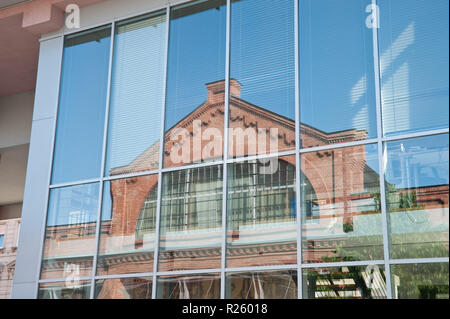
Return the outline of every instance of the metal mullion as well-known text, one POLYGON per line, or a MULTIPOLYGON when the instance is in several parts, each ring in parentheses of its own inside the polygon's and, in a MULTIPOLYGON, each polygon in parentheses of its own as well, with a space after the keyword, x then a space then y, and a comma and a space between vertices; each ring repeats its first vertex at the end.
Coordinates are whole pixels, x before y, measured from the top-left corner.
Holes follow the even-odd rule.
POLYGON ((300 153, 305 153, 319 151, 323 151, 333 149, 337 149, 355 146, 362 145, 372 144, 376 144, 379 140, 378 138, 373 138, 375 139, 370 139, 355 141, 343 143, 339 143, 320 146, 308 148, 303 148, 299 149, 300 153))
POLYGON ((229 108, 230 100, 229 95, 230 73, 230 47, 231 25, 231 0, 226 0, 226 36, 225 43, 226 41, 225 64, 225 81, 224 104, 224 140, 223 138, 224 143, 223 147, 224 151, 223 157, 222 200, 222 234, 221 257, 221 275, 220 298, 225 300, 225 291, 226 283, 225 270, 226 264, 227 234, 226 236, 227 228, 227 203, 228 163, 228 151, 229 128, 228 130, 229 122, 229 108))
POLYGON ((91 286, 90 295, 90 299, 94 299, 95 295, 95 278, 97 267, 97 262, 98 258, 100 237, 101 219, 102 212, 103 190, 103 180, 105 171, 107 146, 107 141, 109 121, 110 99, 111 93, 111 89, 112 71, 114 54, 115 32, 115 22, 113 21, 111 25, 111 36, 110 51, 109 62, 108 79, 106 100, 104 125, 103 146, 102 152, 101 173, 99 181, 100 183, 99 188, 98 205, 97 220, 95 238, 95 247, 93 259, 92 270, 91 286))
POLYGON ((57 104, 55 115, 52 131, 52 144, 51 148, 50 161, 48 171, 48 186, 46 191, 45 206, 45 217, 42 223, 41 228, 43 231, 43 236, 40 243, 39 255, 38 257, 40 261, 36 280, 37 284, 35 290, 35 295, 37 299, 39 291, 39 281, 42 269, 42 260, 44 252, 44 248, 46 231, 46 226, 48 215, 48 210, 50 191, 51 180, 52 176, 53 162, 56 138, 56 133, 58 118, 59 107, 60 93, 62 73, 63 62, 64 54, 64 36, 61 36, 62 40, 61 42, 62 46, 61 51, 61 55, 59 63, 59 71, 58 84, 56 98, 56 106, 57 104))
POLYGON ((300 117, 300 92, 299 54, 299 0, 294 0, 294 43, 295 85, 295 143, 296 147, 295 151, 296 157, 296 168, 295 172, 296 180, 296 214, 297 236, 297 298, 302 300, 303 294, 302 288, 303 282, 302 269, 301 265, 302 261, 302 238, 301 205, 301 183, 300 179, 301 175, 301 167, 300 150, 301 146, 300 117))
POLYGON ((168 271, 158 272, 157 275, 160 276, 179 275, 188 275, 203 274, 220 273, 222 269, 218 268, 214 268, 212 269, 204 269, 186 270, 168 271))
POLYGON ((50 189, 66 187, 71 186, 75 186, 87 184, 92 183, 96 183, 101 181, 101 178, 91 178, 93 179, 89 179, 72 182, 61 183, 57 184, 53 184, 49 185, 49 187, 50 189))
POLYGON ((339 267, 357 266, 378 265, 384 265, 386 261, 382 260, 364 260, 362 261, 335 262, 315 263, 301 264, 302 269, 303 268, 320 268, 339 267))
MULTIPOLYGON (((66 282, 67 279, 65 278, 57 278, 55 279, 40 279, 38 282, 38 284, 47 283, 55 283, 66 282)), ((77 278, 77 280, 84 281, 89 281, 93 278, 90 276, 85 276, 77 278)))
POLYGON ((157 275, 159 255, 160 226, 162 191, 162 185, 163 179, 162 172, 164 156, 165 119, 166 99, 167 76, 169 47, 170 27, 170 2, 166 6, 166 30, 164 66, 163 83, 163 96, 162 101, 160 141, 159 158, 158 186, 157 193, 156 223, 155 228, 154 254, 152 286, 152 299, 156 299, 157 287, 157 275))
POLYGON ((225 268, 226 273, 227 272, 246 272, 263 271, 267 271, 288 270, 295 270, 299 269, 297 264, 292 264, 290 265, 280 265, 264 266, 260 266, 240 267, 235 267, 225 268))
POLYGON ((254 161, 262 159, 273 158, 293 155, 297 152, 295 150, 292 150, 288 151, 280 152, 265 154, 260 154, 246 157, 230 158, 225 161, 229 164, 234 163, 238 163, 254 161))
POLYGON ((123 274, 109 275, 105 275, 95 276, 95 280, 107 279, 111 279, 130 278, 136 278, 147 277, 151 277, 153 276, 153 272, 148 272, 150 273, 131 273, 123 274))
POLYGON ((154 175, 158 173, 158 169, 153 169, 155 170, 149 170, 136 172, 124 174, 116 175, 105 176, 103 179, 104 181, 108 181, 112 180, 129 178, 133 177, 137 177, 149 175, 154 175))
POLYGON ((118 17, 114 17, 114 21, 117 23, 126 22, 124 21, 130 20, 134 18, 138 19, 141 18, 145 18, 143 19, 155 17, 161 15, 166 12, 165 11, 166 6, 164 3, 164 5, 156 7, 151 9, 147 9, 122 16, 118 17))
POLYGON ((389 262, 391 264, 415 264, 434 263, 448 263, 450 258, 446 257, 435 257, 433 258, 422 258, 402 259, 390 259, 389 262))
POLYGON ((225 162, 222 160, 217 160, 219 161, 205 162, 201 163, 191 164, 181 166, 162 168, 161 170, 163 173, 177 171, 192 169, 194 169, 209 166, 207 167, 214 166, 218 166, 223 164, 225 162))
MULTIPOLYGON (((384 260, 386 284, 386 295, 388 299, 392 299, 391 278, 389 259, 389 242, 388 221, 386 204, 384 172, 383 149, 383 143, 382 139, 383 135, 382 116, 381 91, 381 81, 379 53, 378 30, 375 26, 373 29, 372 27, 373 47, 374 71, 375 97, 376 103, 377 132, 378 156, 379 173, 380 195, 382 226, 383 246, 384 260)), ((372 5, 377 8, 377 0, 372 0, 372 5)), ((377 14, 376 19, 379 20, 379 13, 376 9, 377 14)))
POLYGON ((386 142, 387 141, 394 141, 398 140, 415 138, 429 136, 443 134, 448 134, 450 129, 446 128, 445 129, 433 130, 404 134, 393 136, 382 137, 382 141, 386 142))

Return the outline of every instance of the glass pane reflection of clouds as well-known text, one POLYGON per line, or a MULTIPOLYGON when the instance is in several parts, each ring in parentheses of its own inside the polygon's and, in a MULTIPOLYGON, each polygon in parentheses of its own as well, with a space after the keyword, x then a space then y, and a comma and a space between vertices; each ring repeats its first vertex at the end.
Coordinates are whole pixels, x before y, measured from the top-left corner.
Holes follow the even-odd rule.
POLYGON ((283 264, 295 264, 297 260, 297 233, 296 214, 295 165, 296 155, 277 158, 271 158, 267 164, 259 161, 247 161, 228 165, 227 210, 227 267, 244 267, 283 264))
POLYGON ((103 191, 102 214, 98 262, 97 267, 97 275, 153 272, 154 245, 156 225, 157 193, 158 175, 152 175, 113 180, 105 182, 103 191))
POLYGON ((386 169, 386 197, 389 220, 390 242, 390 248, 391 258, 449 257, 449 251, 449 151, 449 138, 448 134, 426 137, 397 141, 387 143, 385 152, 387 160, 386 169))
POLYGON ((384 266, 378 265, 369 265, 367 266, 349 266, 322 268, 303 269, 303 298, 306 299, 387 299, 386 275, 384 270, 384 266))
POLYGON ((223 166, 211 166, 164 173, 162 186, 160 240, 159 255, 159 271, 185 270, 192 269, 209 269, 220 268, 221 262, 222 220, 222 197, 223 189, 222 185, 223 175, 223 166))
POLYGON ((226 0, 213 0, 211 1, 197 1, 171 8, 168 62, 166 97, 165 126, 164 167, 171 167, 209 160, 221 159, 223 151, 224 109, 225 50, 226 12, 226 0), (215 153, 206 153, 202 158, 202 152, 208 143, 214 136, 218 137, 215 153))
POLYGON ((449 12, 449 1, 410 0, 379 0, 380 14, 379 44, 383 123, 384 134, 389 135, 444 128, 448 128, 449 122, 449 28, 448 20, 449 12))
POLYGON ((96 29, 69 36, 65 38, 61 77, 59 102, 52 174, 52 184, 71 182, 99 177, 101 165, 107 90, 109 61, 110 57, 110 41, 111 27, 102 27, 96 29))
POLYGON ((302 251, 304 263, 365 260, 376 260, 383 259, 383 246, 380 199, 378 159, 377 145, 370 144, 330 150, 307 153, 301 154, 302 228, 302 251))
POLYGON ((114 42, 114 56, 112 66, 111 91, 108 130, 107 153, 105 175, 116 175, 148 170, 158 169, 159 157, 159 142, 161 131, 161 113, 163 97, 163 70, 165 50, 166 24, 166 14, 154 13, 149 16, 140 17, 117 23, 114 42))
POLYGON ((97 280, 96 282, 95 295, 95 299, 152 299, 152 277, 138 277, 134 278, 113 278, 97 280))
POLYGON ((189 275, 171 275, 158 277, 157 290, 157 298, 162 299, 220 299, 220 274, 212 273, 207 274, 189 275))
POLYGON ((366 27, 365 22, 367 14, 365 10, 367 5, 371 4, 371 0, 336 1, 332 0, 301 0, 299 4, 300 105, 301 137, 301 147, 308 147, 373 138, 377 136, 376 125, 376 119, 372 29, 366 27))
POLYGON ((49 206, 46 227, 41 275, 41 279, 54 278, 65 278, 90 276, 92 273, 92 261, 95 250, 95 239, 98 202, 99 184, 95 183, 54 189, 50 190, 49 206))

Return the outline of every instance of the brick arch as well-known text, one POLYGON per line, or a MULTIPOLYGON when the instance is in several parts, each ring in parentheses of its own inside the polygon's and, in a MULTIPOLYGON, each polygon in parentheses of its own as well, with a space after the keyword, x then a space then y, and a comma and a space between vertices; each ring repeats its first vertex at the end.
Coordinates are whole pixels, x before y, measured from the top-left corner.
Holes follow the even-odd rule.
MULTIPOLYGON (((317 198, 317 194, 327 194, 327 201, 331 202, 330 192, 329 189, 331 185, 328 181, 324 180, 324 174, 321 173, 319 168, 316 166, 312 160, 308 159, 309 156, 313 156, 315 154, 313 153, 302 154, 302 162, 304 161, 306 165, 301 165, 301 174, 307 178, 317 198)), ((320 210, 320 205, 319 208, 320 210)))

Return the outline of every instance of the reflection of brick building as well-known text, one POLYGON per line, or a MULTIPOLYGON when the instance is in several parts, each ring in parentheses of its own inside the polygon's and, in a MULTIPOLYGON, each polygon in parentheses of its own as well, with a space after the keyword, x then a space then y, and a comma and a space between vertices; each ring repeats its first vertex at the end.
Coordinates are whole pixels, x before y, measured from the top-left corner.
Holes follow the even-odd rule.
POLYGON ((9 298, 12 282, 14 271, 16 257, 19 225, 20 225, 20 218, 15 218, 13 219, 8 219, 0 220, 0 235, 2 236, 0 246, 0 299, 5 299, 9 298))
MULTIPOLYGON (((325 206, 331 204, 334 196, 335 200, 346 203, 351 194, 345 191, 343 185, 350 185, 353 193, 363 193, 366 181, 364 175, 371 172, 365 162, 364 146, 353 147, 336 151, 315 152, 303 155, 303 161, 306 166, 305 175, 316 193, 331 195, 328 199, 318 204, 325 206), (335 172, 333 177, 331 169, 335 172)), ((136 248, 142 245, 142 239, 137 237, 140 214, 149 194, 156 191, 157 175, 143 177, 135 177, 111 181, 112 212, 111 227, 107 230, 101 227, 107 238, 121 237, 133 240, 136 248), (127 202, 126 209, 123 202, 127 202)), ((240 83, 231 79, 230 119, 229 124, 230 129, 239 128, 253 130, 257 139, 261 139, 260 134, 265 134, 267 151, 271 143, 278 146, 275 152, 295 149, 295 121, 263 109, 240 99, 240 83), (278 134, 274 137, 269 128, 278 128, 278 134)), ((208 90, 207 101, 166 132, 164 154, 164 167, 171 167, 179 165, 171 162, 170 151, 180 152, 183 145, 179 133, 181 128, 186 130, 190 136, 191 161, 196 160, 193 156, 195 135, 209 128, 218 128, 223 136, 224 111, 224 81, 206 84, 208 90)), ((297 258, 295 237, 296 227, 292 220, 279 230, 287 235, 273 243, 258 243, 233 247, 228 258, 233 267, 252 266, 257 259, 259 264, 271 264, 273 260, 278 260, 283 264, 296 263, 297 258)), ((161 252, 162 270, 209 268, 218 268, 217 263, 220 258, 220 249, 216 247, 204 248, 187 248, 189 252, 178 250, 161 252), (168 262, 173 257, 169 265, 164 266, 164 262, 168 262)), ((366 131, 350 130, 331 133, 327 133, 302 124, 302 145, 310 147, 365 139, 366 131)), ((116 258, 116 264, 112 261, 113 257, 104 261, 110 267, 124 267, 128 273, 141 272, 148 272, 151 267, 148 263, 153 257, 153 252, 136 252, 132 254, 119 254, 122 258, 116 258), (144 269, 138 270, 140 263, 143 259, 149 261, 141 265, 144 269)), ((112 169, 110 174, 115 175, 157 169, 159 143, 155 143, 127 166, 112 169)), ((237 139, 233 140, 234 145, 229 153, 239 155, 252 155, 254 150, 245 138, 243 148, 244 154, 238 152, 240 143, 237 139)), ((344 222, 351 222, 351 207, 346 207, 343 211, 333 217, 344 218, 344 222)), ((286 156, 280 159, 295 168, 295 156, 286 156)), ((242 230, 240 235, 233 232, 234 238, 254 236, 254 232, 242 230)), ((185 244, 195 246, 196 236, 194 231, 185 244)), ((203 140, 200 149, 204 149, 211 140, 203 140)), ((152 243, 146 248, 153 251, 152 243)), ((266 153, 256 149, 258 153, 266 153)))
MULTIPOLYGON (((359 249, 358 244, 372 248, 373 259, 383 259, 381 231, 377 232, 375 220, 381 224, 380 209, 376 199, 379 194, 379 182, 377 172, 368 166, 364 144, 350 147, 306 153, 301 156, 303 206, 301 208, 305 218, 301 231, 309 235, 303 243, 304 262, 321 262, 327 257, 337 257, 336 249, 348 241, 347 234, 353 232, 355 217, 367 222, 373 229, 373 234, 363 234, 365 240, 349 245, 348 250, 359 249)), ((152 271, 155 237, 157 174, 112 180, 110 184, 111 216, 102 221, 98 275, 128 273, 147 273, 152 271)), ((286 197, 281 204, 287 215, 275 223, 269 219, 254 221, 255 227, 243 227, 229 231, 228 237, 235 245, 228 245, 228 265, 235 267, 280 264, 295 264, 297 260, 296 224, 295 219, 297 209, 292 204, 292 198, 286 197), (275 234, 272 238, 266 234, 267 223, 275 234), (246 238, 254 238, 253 242, 246 242, 246 238)), ((276 145, 275 153, 295 149, 295 121, 246 102, 240 98, 241 83, 231 79, 230 117, 229 127, 253 131, 258 141, 265 140, 265 146, 276 145), (278 128, 276 136, 269 128, 278 128)), ((164 168, 170 168, 179 165, 171 161, 170 152, 179 152, 185 145, 179 134, 181 128, 191 141, 199 134, 209 128, 217 128, 223 138, 224 108, 224 81, 219 81, 207 84, 208 94, 205 102, 166 132, 164 150, 164 168)), ((220 267, 220 244, 207 247, 196 247, 207 238, 196 230, 179 235, 179 230, 163 234, 161 238, 177 243, 177 249, 160 250, 160 270, 199 269, 212 269, 220 267)), ((306 125, 301 124, 301 142, 304 147, 321 146, 366 139, 366 132, 357 129, 327 133, 306 125)), ((159 147, 158 141, 127 166, 113 168, 109 174, 113 176, 158 169, 159 147)), ((417 201, 426 207, 448 207, 448 186, 417 190, 417 201)), ((233 140, 234 145, 229 152, 235 156, 256 154, 246 138, 239 152, 239 141, 233 140)), ((278 158, 284 168, 295 168, 295 155, 278 158)), ((220 223, 208 236, 216 243, 221 241, 220 223)), ((196 146, 190 142, 191 157, 189 162, 195 161, 196 146)), ((95 235, 93 230, 85 235, 83 240, 93 241, 95 235)), ((202 140, 200 150, 206 148, 210 140, 202 140)), ((61 276, 64 265, 54 265, 61 276)), ((296 183, 291 180, 288 186, 294 189, 296 183)), ((213 156, 202 160, 215 160, 213 156)), ((443 215, 448 217, 448 208, 443 215)), ((70 242, 70 235, 64 238, 70 242)), ((74 244, 78 246, 80 241, 76 240, 74 244)), ((256 148, 256 153, 264 153, 256 148)), ((64 252, 70 251, 66 245, 64 252)), ((78 231, 69 225, 72 231, 78 231)), ((81 271, 81 275, 89 274, 81 271)))

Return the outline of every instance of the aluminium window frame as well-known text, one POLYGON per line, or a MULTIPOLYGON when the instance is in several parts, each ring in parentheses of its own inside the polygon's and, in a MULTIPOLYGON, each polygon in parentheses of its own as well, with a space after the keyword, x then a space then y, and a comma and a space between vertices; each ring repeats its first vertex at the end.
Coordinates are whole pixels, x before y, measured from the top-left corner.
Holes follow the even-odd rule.
MULTIPOLYGON (((95 298, 95 282, 100 279, 152 277, 152 298, 155 299, 157 294, 157 280, 160 275, 188 275, 212 273, 221 273, 220 299, 225 299, 226 281, 226 274, 236 272, 286 270, 297 270, 298 299, 302 299, 303 291, 302 275, 304 269, 331 267, 383 265, 386 278, 386 299, 392 299, 392 289, 390 265, 397 264, 449 263, 449 257, 435 258, 391 259, 389 251, 388 215, 386 205, 383 163, 385 142, 449 133, 449 128, 396 135, 384 136, 382 130, 382 112, 378 33, 377 29, 373 27, 373 48, 377 137, 371 139, 307 148, 301 148, 300 129, 300 110, 299 29, 299 0, 292 0, 294 13, 294 37, 295 97, 294 101, 295 113, 295 150, 235 158, 229 158, 228 141, 229 108, 231 12, 231 0, 226 0, 225 96, 224 135, 224 151, 222 159, 215 161, 168 168, 163 167, 164 142, 160 146, 158 169, 112 176, 104 176, 109 116, 115 30, 116 23, 140 16, 160 12, 165 15, 165 44, 163 62, 163 80, 160 141, 164 141, 164 125, 166 104, 167 74, 171 8, 181 4, 187 4, 193 0, 181 0, 177 1, 165 1, 165 5, 123 16, 116 17, 72 31, 64 30, 57 34, 41 38, 39 42, 74 34, 107 25, 111 26, 111 41, 103 141, 101 172, 100 178, 96 178, 57 184, 51 184, 51 174, 53 163, 57 118, 54 120, 53 136, 47 193, 45 201, 45 216, 47 216, 50 189, 94 183, 100 183, 99 190, 95 245, 95 253, 93 257, 93 267, 91 276, 79 278, 91 282, 90 299, 95 298), (347 262, 313 263, 302 263, 302 213, 296 213, 297 237, 297 263, 289 265, 259 266, 231 268, 226 267, 227 227, 227 210, 228 164, 238 163, 247 161, 292 155, 296 156, 295 174, 296 178, 296 207, 301 210, 301 157, 303 153, 370 144, 378 144, 378 163, 380 170, 380 183, 382 230, 384 254, 384 260, 367 260, 347 262), (216 269, 203 269, 179 271, 158 271, 162 185, 163 173, 217 165, 223 165, 221 260, 221 267, 216 269), (158 174, 155 243, 153 267, 151 272, 110 275, 96 275, 96 265, 98 256, 103 190, 104 182, 112 180, 158 174)), ((36 283, 36 297, 38 297, 39 283, 64 282, 65 278, 51 279, 40 279, 40 269, 36 283)), ((61 79, 63 53, 59 65, 59 83, 57 89, 57 105, 59 108, 59 94, 61 79)), ((42 266, 44 239, 42 239, 39 260, 42 266)), ((42 226, 44 235, 46 224, 43 220, 42 226)), ((372 4, 377 5, 377 0, 372 0, 372 4)))

